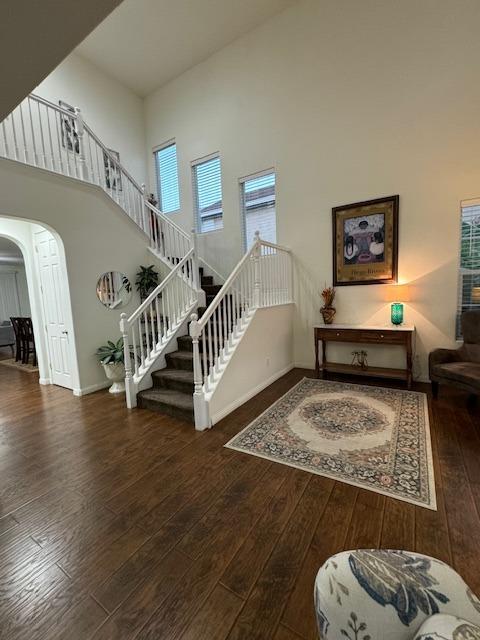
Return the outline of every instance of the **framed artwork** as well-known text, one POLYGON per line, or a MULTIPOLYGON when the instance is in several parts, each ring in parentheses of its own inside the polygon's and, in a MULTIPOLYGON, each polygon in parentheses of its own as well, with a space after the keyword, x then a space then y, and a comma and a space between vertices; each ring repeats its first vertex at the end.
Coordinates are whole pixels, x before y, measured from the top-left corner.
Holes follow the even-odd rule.
MULTIPOLYGON (((64 148, 77 154, 80 152, 77 125, 76 119, 65 114, 61 113, 60 115, 61 133, 61 141, 64 148)), ((62 100, 59 100, 59 106, 63 109, 72 113, 75 114, 75 108, 62 100)))
MULTIPOLYGON (((113 164, 109 156, 105 152, 103 153, 105 176, 106 187, 111 190, 122 191, 122 186, 121 173, 120 169, 118 165, 113 164)), ((109 154, 119 163, 120 161, 120 154, 116 150, 108 149, 109 154)))
POLYGON ((398 225, 399 195, 336 207, 332 209, 333 231, 333 286, 368 284, 389 284, 397 282, 398 262, 398 225))

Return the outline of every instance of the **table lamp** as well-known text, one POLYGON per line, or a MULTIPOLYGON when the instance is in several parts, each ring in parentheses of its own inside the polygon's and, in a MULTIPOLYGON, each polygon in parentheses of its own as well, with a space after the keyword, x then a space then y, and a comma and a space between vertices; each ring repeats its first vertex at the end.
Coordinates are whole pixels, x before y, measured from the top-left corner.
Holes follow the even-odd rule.
POLYGON ((402 325, 404 318, 404 314, 403 303, 410 301, 409 289, 407 285, 394 285, 388 287, 387 294, 387 301, 391 302, 391 322, 395 325, 402 325))

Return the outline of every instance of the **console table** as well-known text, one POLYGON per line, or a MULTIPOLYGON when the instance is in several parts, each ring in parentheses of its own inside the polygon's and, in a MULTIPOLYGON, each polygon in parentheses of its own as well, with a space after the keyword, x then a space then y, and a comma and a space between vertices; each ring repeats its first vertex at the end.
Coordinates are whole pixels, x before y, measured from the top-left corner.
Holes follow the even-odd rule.
POLYGON ((412 382, 413 350, 413 338, 415 330, 414 325, 384 326, 372 326, 337 324, 325 325, 314 325, 315 355, 315 367, 316 377, 323 377, 324 372, 346 373, 365 376, 401 379, 406 381, 410 390, 412 382), (406 369, 398 369, 382 367, 372 367, 362 368, 356 365, 331 362, 327 361, 327 342, 342 342, 366 344, 378 344, 404 346, 406 354, 406 369), (319 341, 322 341, 322 363, 319 362, 319 341))

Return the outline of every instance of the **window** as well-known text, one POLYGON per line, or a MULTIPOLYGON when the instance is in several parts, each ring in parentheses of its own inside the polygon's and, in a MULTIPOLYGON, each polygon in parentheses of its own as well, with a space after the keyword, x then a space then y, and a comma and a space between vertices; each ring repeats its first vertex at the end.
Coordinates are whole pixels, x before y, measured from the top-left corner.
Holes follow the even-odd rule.
POLYGON ((468 200, 461 203, 461 239, 460 262, 459 294, 457 315, 456 332, 457 338, 462 338, 461 333, 460 318, 463 311, 474 309, 480 309, 480 200, 468 200))
POLYGON ((157 179, 157 187, 159 202, 159 208, 164 213, 171 213, 179 210, 180 206, 178 172, 176 143, 169 143, 154 152, 155 164, 157 179))
POLYGON ((274 172, 270 171, 247 178, 241 181, 241 192, 242 220, 244 239, 244 244, 246 251, 252 246, 255 232, 258 230, 261 238, 272 243, 276 243, 275 176, 274 172))
POLYGON ((221 170, 220 157, 217 155, 206 160, 201 160, 193 165, 193 176, 194 188, 195 210, 197 230, 201 233, 212 231, 223 228, 222 188, 221 181, 221 170))

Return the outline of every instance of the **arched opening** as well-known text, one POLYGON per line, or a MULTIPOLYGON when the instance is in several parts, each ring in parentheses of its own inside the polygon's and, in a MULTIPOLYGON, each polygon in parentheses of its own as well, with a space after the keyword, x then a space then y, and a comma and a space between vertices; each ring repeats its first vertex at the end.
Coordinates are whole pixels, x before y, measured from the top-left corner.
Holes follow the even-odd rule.
MULTIPOLYGON (((0 310, 0 315, 8 315, 10 311, 19 311, 22 325, 29 324, 33 327, 33 336, 28 346, 15 340, 9 364, 5 356, 5 347, 2 351, 3 364, 32 372, 32 366, 37 365, 40 384, 53 384, 74 390, 78 385, 78 367, 74 339, 70 299, 63 244, 58 234, 45 226, 30 221, 0 217, 0 263, 17 260, 17 275, 13 278, 5 277, 5 285, 11 286, 11 292, 3 291, 6 302, 0 310)), ((16 323, 0 316, 0 322, 3 326, 4 342, 11 340, 12 332, 7 325, 16 323)))

